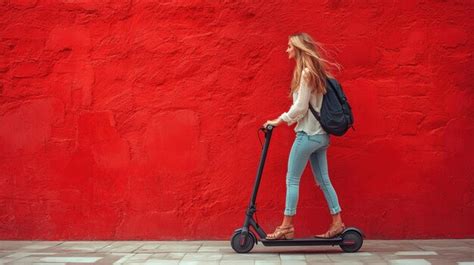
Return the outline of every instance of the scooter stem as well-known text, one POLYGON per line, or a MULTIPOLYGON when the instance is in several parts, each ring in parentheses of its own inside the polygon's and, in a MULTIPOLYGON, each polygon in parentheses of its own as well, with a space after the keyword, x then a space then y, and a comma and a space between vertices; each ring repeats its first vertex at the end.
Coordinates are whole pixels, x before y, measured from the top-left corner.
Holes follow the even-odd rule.
POLYGON ((265 162, 269 146, 272 133, 274 126, 270 125, 267 125, 266 128, 261 128, 262 132, 263 130, 265 134, 265 140, 258 168, 257 173, 256 181, 255 181, 252 193, 252 197, 250 202, 249 209, 253 206, 254 206, 256 202, 256 198, 261 179, 265 162))

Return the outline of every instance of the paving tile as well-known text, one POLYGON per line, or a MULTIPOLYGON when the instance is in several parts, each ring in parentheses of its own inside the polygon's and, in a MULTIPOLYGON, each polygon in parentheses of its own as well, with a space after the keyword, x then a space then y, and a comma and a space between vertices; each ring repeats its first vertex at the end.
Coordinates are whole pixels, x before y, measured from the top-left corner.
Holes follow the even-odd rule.
POLYGON ((62 243, 48 249, 49 251, 56 252, 94 252, 99 250, 113 243, 110 241, 67 241, 62 243))
POLYGON ((29 245, 34 244, 34 241, 23 241, 7 240, 3 240, 1 241, 0 242, 0 250, 16 250, 29 245))
POLYGON ((9 263, 13 261, 13 259, 4 258, 0 258, 0 264, 11 264, 9 263))
POLYGON ((432 251, 398 251, 400 252, 396 252, 395 255, 404 256, 417 256, 434 255, 439 255, 436 252, 432 251))
POLYGON ((230 247, 230 241, 215 240, 212 240, 208 241, 191 241, 195 243, 199 242, 204 246, 223 246, 230 247))
POLYGON ((201 246, 200 244, 189 244, 181 245, 183 244, 178 244, 172 243, 174 244, 163 244, 159 246, 156 250, 156 252, 197 252, 198 250, 201 246))
POLYGON ((233 251, 231 247, 223 246, 204 246, 204 245, 200 247, 197 252, 229 252, 233 251))
POLYGON ((172 260, 154 259, 149 259, 143 264, 149 265, 149 264, 166 265, 176 265, 180 264, 180 260, 172 260))
POLYGON ((282 260, 281 263, 281 265, 307 265, 308 263, 304 260, 282 260))
POLYGON ((474 239, 459 239, 455 241, 460 241, 467 244, 474 246, 474 239))
MULTIPOLYGON (((123 262, 117 262, 121 260, 122 260, 122 258, 131 256, 134 254, 128 253, 93 253, 88 256, 94 256, 92 255, 99 256, 99 254, 102 258, 98 261, 93 264, 108 264, 106 265, 115 264, 123 264, 123 262)), ((123 259, 124 260, 122 261, 126 260, 127 259, 123 259)))
POLYGON ((374 252, 389 252, 404 251, 408 251, 423 250, 416 244, 411 242, 407 240, 365 240, 361 249, 361 251, 369 252, 373 253, 374 252))
POLYGON ((180 260, 188 253, 181 252, 177 253, 173 252, 167 252, 169 253, 162 252, 164 253, 159 253, 151 254, 153 255, 149 258, 159 259, 172 260, 180 260))
POLYGON ((350 253, 343 252, 339 253, 328 253, 327 255, 329 259, 339 258, 341 259, 348 260, 352 259, 355 260, 365 258, 378 258, 378 255, 372 254, 373 253, 364 252, 350 253))
POLYGON ((281 265, 281 262, 280 261, 264 260, 255 260, 254 264, 257 265, 281 265))
MULTIPOLYGON (((16 259, 13 259, 8 262, 2 263, 5 264, 35 264, 43 261, 40 259, 44 257, 30 256, 25 257, 16 259)), ((1 261, 0 264, 2 264, 1 261)))
POLYGON ((66 265, 66 263, 59 263, 53 262, 55 263, 40 262, 35 262, 34 265, 66 265))
POLYGON ((454 250, 456 251, 450 250, 445 250, 447 251, 442 250, 438 250, 437 252, 441 258, 447 259, 455 261, 469 261, 474 260, 474 251, 464 251, 454 250))
POLYGON ((431 263, 424 259, 399 259, 395 260, 391 260, 390 263, 390 264, 395 265, 430 265, 431 263))
POLYGON ((182 258, 183 262, 185 260, 190 260, 203 261, 201 260, 207 261, 214 261, 222 259, 222 254, 214 253, 188 253, 182 258))
POLYGON ((145 243, 151 243, 163 245, 171 244, 188 245, 199 245, 208 244, 212 244, 212 242, 216 242, 216 244, 218 244, 224 241, 201 241, 181 240, 177 240, 175 241, 142 241, 145 243))
POLYGON ((311 262, 331 262, 331 261, 327 255, 325 254, 305 254, 306 261, 311 262))
POLYGON ((280 258, 282 261, 289 260, 306 260, 306 256, 303 254, 280 254, 280 258))
POLYGON ((435 259, 429 258, 424 258, 432 265, 457 265, 457 262, 452 260, 440 258, 435 259))
MULTIPOLYGON (((364 264, 373 265, 390 265, 390 263, 385 261, 364 261, 364 264)), ((445 265, 447 265, 446 263, 445 265)))
POLYGON ((161 244, 155 243, 142 243, 138 248, 133 251, 138 253, 142 252, 158 252, 158 250, 162 243, 161 244))
POLYGON ((102 258, 103 257, 44 257, 40 259, 40 261, 45 262, 54 262, 73 263, 92 263, 96 262, 102 258))
POLYGON ((4 257, 6 258, 15 259, 24 258, 22 257, 27 257, 34 254, 35 253, 25 252, 15 252, 17 253, 12 253, 6 256, 4 257))
MULTIPOLYGON (((395 255, 394 254, 393 252, 379 252, 378 255, 385 261, 390 263, 391 260, 394 260, 408 258, 415 259, 418 257, 403 257, 395 255)), ((425 258, 424 256, 423 258, 425 258)))
POLYGON ((474 253, 474 248, 468 247, 450 247, 452 248, 438 249, 435 251, 441 256, 455 256, 464 255, 467 253, 474 253))
POLYGON ((219 261, 194 261, 184 260, 180 262, 179 261, 179 265, 219 265, 219 261))
POLYGON ((413 240, 412 242, 419 247, 424 250, 430 251, 445 250, 457 250, 464 251, 469 249, 474 250, 474 240, 413 240))
POLYGON ((149 253, 137 253, 130 257, 125 261, 127 264, 130 263, 145 262, 153 255, 149 253))
POLYGON ((126 261, 127 260, 135 254, 132 253, 109 253, 109 255, 115 259, 117 259, 112 263, 115 264, 124 264, 126 261))
POLYGON ((113 242, 113 243, 97 250, 97 252, 133 252, 137 250, 143 246, 145 244, 142 242, 113 242))
POLYGON ((362 264, 371 263, 388 263, 390 262, 381 258, 369 258, 363 259, 345 258, 341 258, 339 259, 335 258, 331 260, 335 263, 355 262, 364 263, 362 264))
POLYGON ((450 247, 454 245, 459 246, 470 245, 468 244, 474 240, 454 240, 436 239, 431 239, 427 240, 405 240, 416 245, 423 246, 427 246, 446 247, 450 247))
POLYGON ((348 257, 372 257, 375 255, 369 252, 357 252, 355 253, 342 253, 338 254, 341 256, 348 257))
MULTIPOLYGON (((257 265, 254 261, 250 260, 241 261, 231 260, 221 260, 219 263, 219 265, 257 265)), ((279 263, 277 264, 273 264, 267 263, 269 264, 264 263, 258 265, 280 265, 279 263)))
POLYGON ((62 243, 61 241, 33 241, 32 244, 27 245, 21 248, 24 250, 30 251, 37 250, 46 250, 50 248, 58 245, 62 243))
POLYGON ((332 264, 343 265, 363 265, 366 263, 359 261, 340 261, 336 262, 332 263, 332 264))
POLYGON ((386 261, 380 255, 372 253, 366 252, 359 252, 355 253, 347 253, 333 254, 329 254, 327 255, 330 260, 336 263, 339 262, 361 262, 365 264, 366 263, 385 263, 386 261))
POLYGON ((231 254, 225 253, 223 254, 222 255, 222 260, 252 260, 273 261, 280 261, 280 257, 279 254, 275 253, 265 254, 257 254, 251 253, 247 254, 229 253, 231 254))
POLYGON ((30 264, 34 262, 39 262, 41 257, 42 258, 46 256, 54 255, 57 253, 43 253, 23 252, 12 252, 14 253, 9 253, 9 254, 0 259, 0 264, 8 264, 12 263, 17 264, 30 264))

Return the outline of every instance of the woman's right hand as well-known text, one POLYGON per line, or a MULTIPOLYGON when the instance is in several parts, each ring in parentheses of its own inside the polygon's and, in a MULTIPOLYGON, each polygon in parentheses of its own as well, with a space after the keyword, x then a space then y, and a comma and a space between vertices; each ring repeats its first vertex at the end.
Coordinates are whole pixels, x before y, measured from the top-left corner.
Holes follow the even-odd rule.
POLYGON ((272 120, 268 120, 268 121, 264 123, 263 127, 265 128, 269 125, 271 125, 275 127, 281 124, 282 122, 281 118, 279 118, 272 120))

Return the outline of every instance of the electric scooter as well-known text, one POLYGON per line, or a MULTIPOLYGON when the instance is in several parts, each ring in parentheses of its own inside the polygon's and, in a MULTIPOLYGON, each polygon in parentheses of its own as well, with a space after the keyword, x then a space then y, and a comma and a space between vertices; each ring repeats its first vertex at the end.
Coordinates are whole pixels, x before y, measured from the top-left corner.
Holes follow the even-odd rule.
POLYGON ((243 227, 235 230, 231 238, 231 247, 238 253, 248 253, 259 241, 265 246, 300 246, 323 245, 339 245, 342 250, 346 252, 356 252, 362 247, 364 235, 362 231, 354 227, 348 227, 340 234, 332 238, 318 238, 314 237, 310 238, 302 238, 275 240, 266 240, 267 235, 262 228, 253 217, 256 211, 255 203, 267 154, 272 133, 274 127, 270 125, 259 129, 265 133, 265 140, 257 172, 256 180, 254 184, 252 195, 247 211, 243 227), (258 240, 256 235, 258 235, 258 240))

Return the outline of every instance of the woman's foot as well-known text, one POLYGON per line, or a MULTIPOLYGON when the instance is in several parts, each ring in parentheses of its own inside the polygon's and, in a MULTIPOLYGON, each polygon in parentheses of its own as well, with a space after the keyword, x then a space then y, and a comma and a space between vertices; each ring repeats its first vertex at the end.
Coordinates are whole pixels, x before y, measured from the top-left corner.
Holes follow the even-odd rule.
POLYGON ((268 234, 266 237, 267 240, 271 240, 288 239, 293 239, 294 237, 294 229, 293 225, 288 225, 290 226, 278 226, 272 234, 268 234))
POLYGON ((315 237, 320 238, 332 238, 342 233, 345 229, 345 225, 343 223, 339 223, 337 224, 333 224, 327 232, 323 234, 315 235, 315 237))

